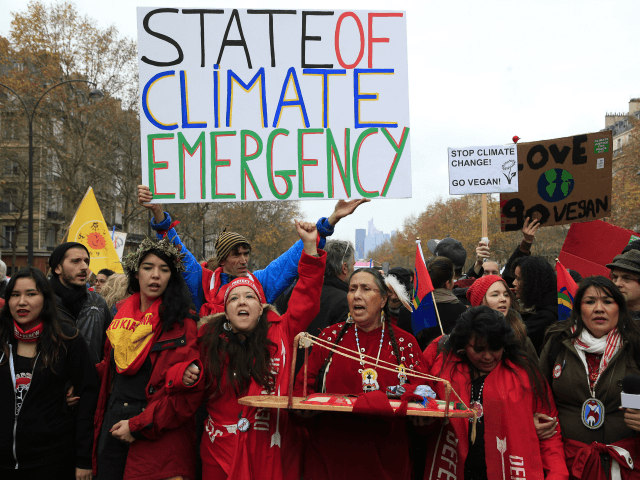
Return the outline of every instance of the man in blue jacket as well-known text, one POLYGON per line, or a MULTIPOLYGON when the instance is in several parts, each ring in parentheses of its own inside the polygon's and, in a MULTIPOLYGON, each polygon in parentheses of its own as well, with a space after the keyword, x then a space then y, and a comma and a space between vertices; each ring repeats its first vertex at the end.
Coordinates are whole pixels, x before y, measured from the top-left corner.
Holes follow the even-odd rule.
MULTIPOLYGON (((216 242, 217 265, 214 272, 208 269, 204 269, 182 243, 174 228, 169 214, 163 211, 161 204, 149 204, 153 197, 147 186, 138 185, 138 203, 151 210, 154 216, 151 221, 151 226, 160 238, 166 234, 175 245, 180 245, 185 256, 184 261, 186 269, 183 275, 191 293, 193 301, 201 316, 223 311, 224 307, 222 298, 229 282, 239 276, 251 276, 260 286, 268 303, 273 303, 278 297, 296 278, 298 271, 298 263, 304 245, 300 240, 279 257, 273 261, 264 269, 251 273, 247 271, 251 247, 248 241, 240 234, 233 232, 222 232, 216 242)), ((327 237, 332 235, 336 224, 339 220, 353 213, 359 205, 371 201, 368 199, 358 199, 349 201, 339 200, 330 218, 322 217, 316 224, 320 237, 319 249, 323 247, 327 237)))

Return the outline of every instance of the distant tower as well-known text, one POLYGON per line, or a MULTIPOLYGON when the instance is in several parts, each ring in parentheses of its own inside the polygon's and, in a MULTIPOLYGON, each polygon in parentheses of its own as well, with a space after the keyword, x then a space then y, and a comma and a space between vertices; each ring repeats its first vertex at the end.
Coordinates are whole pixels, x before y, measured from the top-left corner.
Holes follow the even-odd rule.
POLYGON ((359 260, 364 259, 364 250, 366 234, 366 229, 356 229, 356 240, 355 244, 356 254, 356 259, 359 260))

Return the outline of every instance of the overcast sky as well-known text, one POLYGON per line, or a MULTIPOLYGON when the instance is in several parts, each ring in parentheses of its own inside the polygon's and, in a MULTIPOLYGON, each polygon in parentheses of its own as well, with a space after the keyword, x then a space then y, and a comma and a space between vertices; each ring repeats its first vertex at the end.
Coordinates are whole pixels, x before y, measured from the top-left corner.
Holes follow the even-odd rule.
MULTIPOLYGON (((580 1, 568 0, 489 1, 485 0, 453 1, 397 1, 391 2, 354 0, 339 2, 283 1, 197 1, 77 0, 78 9, 96 19, 102 27, 114 24, 123 35, 136 39, 136 6, 178 7, 294 8, 405 10, 407 15, 413 199, 400 200, 374 200, 338 226, 336 237, 355 241, 355 228, 366 228, 368 220, 373 217, 377 228, 386 232, 400 228, 407 215, 420 212, 438 197, 447 197, 447 147, 506 144, 516 134, 524 141, 548 139, 602 130, 606 112, 627 112, 629 99, 640 96, 640 72, 637 25, 640 3, 636 0, 580 1)), ((9 36, 11 11, 24 10, 27 2, 22 0, 1 0, 0 5, 0 35, 9 36)), ((333 201, 302 201, 307 220, 328 215, 333 210, 333 201)))

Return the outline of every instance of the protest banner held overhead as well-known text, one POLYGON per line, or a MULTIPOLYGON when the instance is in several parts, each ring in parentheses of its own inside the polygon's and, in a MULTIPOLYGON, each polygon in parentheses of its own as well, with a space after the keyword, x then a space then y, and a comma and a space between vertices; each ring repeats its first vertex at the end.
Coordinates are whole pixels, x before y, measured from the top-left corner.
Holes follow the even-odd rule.
POLYGON ((411 198, 411 173, 406 16, 402 11, 384 12, 327 10, 265 10, 158 8, 138 7, 137 12, 141 107, 142 178, 158 201, 165 203, 260 200, 363 198, 411 198))
POLYGON ((560 225, 594 220, 610 215, 612 192, 612 156, 613 148, 612 131, 607 131, 536 142, 518 144, 517 150, 519 178, 519 193, 502 193, 500 198, 502 231, 514 231, 522 229, 526 217, 538 219, 543 226, 560 225))
POLYGON ((517 156, 515 143, 514 145, 504 145, 480 147, 448 148, 449 190, 450 195, 459 195, 485 193, 518 192, 517 156))

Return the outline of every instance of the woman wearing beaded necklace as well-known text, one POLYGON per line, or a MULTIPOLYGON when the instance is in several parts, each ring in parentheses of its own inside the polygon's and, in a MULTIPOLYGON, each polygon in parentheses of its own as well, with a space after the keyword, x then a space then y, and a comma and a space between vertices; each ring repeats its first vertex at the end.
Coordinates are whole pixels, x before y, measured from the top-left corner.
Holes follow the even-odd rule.
MULTIPOLYGON (((343 394, 357 394, 378 390, 385 392, 387 387, 414 382, 413 377, 382 369, 383 365, 402 365, 408 371, 425 372, 420 349, 414 336, 386 322, 387 312, 387 290, 383 277, 373 268, 358 269, 350 277, 348 294, 349 320, 323 329, 320 338, 355 352, 353 356, 360 355, 359 362, 314 345, 309 358, 307 387, 309 393, 324 392, 343 394)), ((325 479, 351 479, 356 478, 411 479, 411 470, 406 420, 363 417, 355 414, 321 413, 307 420, 308 441, 306 446, 304 478, 325 479)), ((302 395, 303 369, 296 379, 296 396, 302 395)))
POLYGON ((93 434, 93 415, 98 397, 98 379, 85 342, 75 326, 58 318, 54 293, 41 270, 30 268, 16 273, 9 282, 5 293, 6 305, 0 313, 0 428, 0 477, 4 479, 70 479, 87 480, 91 478, 91 453, 93 434), (75 407, 75 421, 65 403, 67 382, 72 382, 80 399, 75 407))
MULTIPOLYGON (((566 480, 568 476, 560 435, 539 441, 533 421, 534 411, 556 417, 557 412, 548 386, 534 361, 523 352, 513 330, 507 323, 502 313, 487 306, 471 307, 462 314, 449 337, 436 340, 424 351, 430 374, 450 381, 453 389, 459 394, 462 401, 477 412, 477 421, 474 426, 473 419, 455 418, 433 423, 424 479, 436 478, 436 473, 442 471, 469 480, 496 480, 513 477, 524 478, 528 480, 566 480)), ((444 393, 443 383, 437 382, 434 388, 440 399, 444 393)))
POLYGON ((625 376, 640 376, 640 326, 630 317, 624 296, 611 280, 601 276, 583 278, 575 295, 572 313, 568 320, 554 324, 549 330, 547 341, 540 357, 540 365, 550 384, 558 407, 558 420, 561 424, 567 462, 572 479, 581 478, 585 480, 600 478, 638 478, 637 466, 633 466, 640 448, 640 410, 620 408, 625 376))

